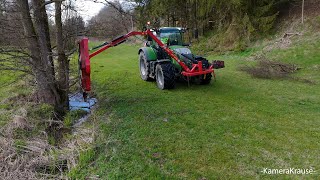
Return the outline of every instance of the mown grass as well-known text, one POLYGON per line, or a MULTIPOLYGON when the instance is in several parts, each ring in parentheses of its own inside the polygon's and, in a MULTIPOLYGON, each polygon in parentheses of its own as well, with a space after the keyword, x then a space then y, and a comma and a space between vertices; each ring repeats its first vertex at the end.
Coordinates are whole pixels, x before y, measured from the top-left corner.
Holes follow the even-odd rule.
POLYGON ((157 88, 155 82, 146 82, 141 80, 139 76, 138 59, 137 51, 139 46, 124 44, 118 47, 113 48, 92 59, 92 69, 93 89, 99 100, 99 106, 94 115, 99 121, 100 130, 96 142, 95 159, 90 155, 90 162, 85 161, 69 175, 73 178, 81 179, 99 176, 102 179, 232 179, 260 178, 297 179, 303 178, 312 179, 319 176, 320 166, 319 148, 320 144, 320 89, 319 85, 320 81, 319 69, 313 67, 319 67, 320 53, 317 49, 317 45, 305 45, 286 50, 274 50, 266 55, 285 62, 298 63, 303 69, 294 76, 303 78, 306 76, 318 83, 312 84, 287 79, 273 80, 257 79, 252 77, 244 72, 238 70, 238 66, 253 63, 244 60, 254 52, 241 53, 209 58, 223 59, 226 63, 226 68, 216 71, 217 79, 210 84, 204 86, 192 84, 189 88, 186 83, 178 83, 175 89, 162 91, 157 88), (313 168, 318 173, 311 175, 268 175, 261 172, 264 168, 313 168))

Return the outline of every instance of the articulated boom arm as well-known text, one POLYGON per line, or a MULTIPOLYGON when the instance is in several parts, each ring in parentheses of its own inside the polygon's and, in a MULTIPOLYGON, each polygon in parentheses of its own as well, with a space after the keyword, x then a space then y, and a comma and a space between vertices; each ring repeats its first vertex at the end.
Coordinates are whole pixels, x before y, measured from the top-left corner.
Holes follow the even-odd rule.
POLYGON ((88 38, 85 38, 87 37, 81 39, 79 43, 79 64, 81 72, 81 85, 84 92, 87 92, 91 90, 90 67, 90 59, 95 56, 109 48, 112 47, 116 46, 126 41, 126 39, 132 36, 140 35, 143 36, 147 34, 147 30, 146 32, 142 32, 132 31, 125 35, 118 37, 110 42, 111 43, 107 43, 100 48, 100 49, 96 51, 89 55, 88 38))
POLYGON ((132 36, 136 36, 138 35, 143 36, 147 34, 147 31, 145 32, 132 31, 127 34, 120 36, 113 40, 109 43, 104 46, 98 50, 89 55, 89 58, 91 58, 95 56, 109 48, 112 47, 116 46, 126 41, 126 39, 132 36))
POLYGON ((150 29, 147 30, 142 32, 136 31, 128 32, 130 33, 120 36, 108 43, 103 44, 101 48, 91 54, 89 54, 88 42, 88 38, 84 38, 80 40, 79 45, 79 63, 81 71, 81 85, 85 93, 91 90, 90 69, 90 59, 95 56, 109 48, 112 47, 116 46, 126 41, 130 36, 134 36, 138 35, 143 36, 150 36, 164 51, 182 67, 183 71, 182 70, 182 75, 187 76, 187 77, 200 75, 205 74, 212 73, 214 72, 213 65, 212 65, 207 69, 204 70, 201 61, 198 61, 198 64, 194 64, 192 65, 192 69, 189 69, 187 65, 176 56, 174 52, 170 49, 157 38, 150 29))

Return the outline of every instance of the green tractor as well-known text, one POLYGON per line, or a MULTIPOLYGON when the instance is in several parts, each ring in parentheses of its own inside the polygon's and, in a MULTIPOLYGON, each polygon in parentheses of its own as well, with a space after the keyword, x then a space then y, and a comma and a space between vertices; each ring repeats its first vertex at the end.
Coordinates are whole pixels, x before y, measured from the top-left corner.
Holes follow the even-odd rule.
MULTIPOLYGON (((208 62, 205 58, 193 54, 189 48, 189 44, 184 43, 183 38, 183 34, 185 31, 185 29, 177 27, 164 27, 152 31, 152 34, 157 37, 157 39, 147 36, 147 42, 145 43, 145 47, 139 48, 139 65, 141 78, 146 81, 155 80, 159 89, 171 89, 175 87, 176 80, 180 80, 197 82, 200 84, 209 84, 212 78, 213 71, 193 76, 187 76, 182 72, 185 70, 178 61, 177 61, 159 44, 157 40, 158 40, 173 52, 175 56, 179 58, 190 70, 201 61, 203 70, 210 70, 214 67, 209 68, 212 64, 208 62)), ((220 66, 218 66, 217 61, 215 68, 222 67, 220 62, 220 66)))
POLYGON ((141 78, 146 81, 156 80, 157 85, 159 89, 171 89, 175 87, 176 80, 183 80, 188 82, 195 81, 201 84, 209 84, 214 74, 214 69, 223 68, 224 66, 224 61, 214 61, 211 63, 203 57, 192 54, 187 44, 183 43, 183 35, 185 29, 177 27, 164 27, 157 29, 148 29, 144 31, 133 31, 116 38, 110 42, 106 42, 94 48, 98 50, 90 54, 88 46, 88 38, 82 38, 79 42, 79 68, 81 72, 81 86, 84 93, 85 94, 91 90, 90 67, 90 59, 107 49, 111 47, 114 47, 126 41, 129 37, 138 35, 142 36, 146 36, 147 41, 144 47, 140 48, 138 52, 139 56, 139 65, 141 78))

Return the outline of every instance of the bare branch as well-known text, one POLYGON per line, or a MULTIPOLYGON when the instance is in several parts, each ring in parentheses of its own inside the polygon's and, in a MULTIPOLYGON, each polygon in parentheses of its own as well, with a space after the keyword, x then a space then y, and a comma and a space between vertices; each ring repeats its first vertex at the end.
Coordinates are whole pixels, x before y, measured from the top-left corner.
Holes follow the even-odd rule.
POLYGON ((117 6, 116 3, 108 1, 109 0, 104 0, 104 2, 99 1, 97 0, 93 0, 93 2, 103 4, 107 6, 109 6, 117 10, 119 13, 129 15, 131 16, 132 14, 128 12, 130 11, 126 11, 121 7, 123 6, 117 6))
POLYGON ((42 3, 41 8, 47 5, 57 2, 63 2, 66 0, 48 0, 50 1, 46 1, 43 5, 42 3))

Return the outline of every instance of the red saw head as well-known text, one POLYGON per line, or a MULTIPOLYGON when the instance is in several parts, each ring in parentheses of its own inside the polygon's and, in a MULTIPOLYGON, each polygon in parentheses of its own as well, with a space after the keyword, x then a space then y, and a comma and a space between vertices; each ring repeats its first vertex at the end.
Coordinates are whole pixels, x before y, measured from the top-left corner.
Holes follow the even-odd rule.
POLYGON ((91 90, 90 70, 90 62, 89 53, 88 42, 88 38, 84 38, 80 40, 79 45, 79 64, 81 80, 81 84, 83 91, 87 92, 91 90))

